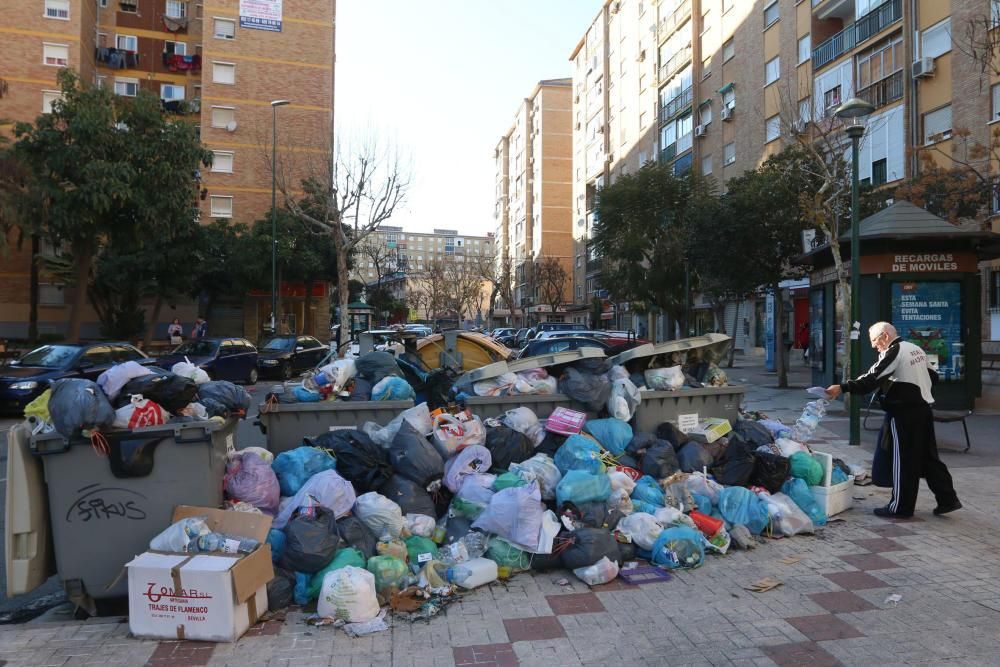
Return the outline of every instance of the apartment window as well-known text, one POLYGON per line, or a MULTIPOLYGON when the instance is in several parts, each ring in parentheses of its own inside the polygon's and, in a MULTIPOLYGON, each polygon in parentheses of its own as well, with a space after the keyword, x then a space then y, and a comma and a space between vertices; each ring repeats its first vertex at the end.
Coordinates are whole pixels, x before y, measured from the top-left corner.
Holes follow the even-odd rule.
POLYGON ((131 97, 137 96, 139 88, 139 84, 138 79, 132 78, 115 78, 114 91, 116 95, 131 97))
POLYGON ((807 34, 798 40, 798 64, 802 64, 811 58, 811 34, 807 34))
POLYGON ((765 63, 765 81, 764 85, 766 86, 776 81, 780 78, 780 57, 776 57, 765 63))
POLYGON ((735 51, 734 40, 730 39, 723 44, 723 61, 725 62, 731 59, 735 56, 735 51))
POLYGON ((230 151, 221 151, 215 150, 213 153, 213 161, 211 167, 211 172, 228 173, 233 173, 234 152, 230 151))
POLYGON ((699 107, 699 116, 700 124, 704 126, 709 125, 712 121, 712 108, 710 103, 704 104, 699 107))
POLYGON ((231 123, 235 123, 235 108, 231 107, 223 107, 213 106, 211 110, 211 127, 218 128, 225 128, 231 123))
POLYGON ((46 90, 42 90, 42 113, 52 113, 52 104, 61 97, 60 91, 46 90))
POLYGON ((185 88, 183 85, 165 84, 161 84, 161 99, 165 101, 177 101, 185 99, 185 88))
POLYGON ((164 43, 164 52, 168 54, 182 56, 187 55, 186 42, 166 41, 164 43))
POLYGON ((732 9, 736 0, 722 0, 722 12, 725 13, 732 9))
POLYGON ((736 159, 735 142, 731 142, 723 146, 724 167, 735 163, 736 159))
POLYGON ((64 292, 64 286, 56 284, 39 283, 38 298, 39 305, 46 306, 61 306, 65 305, 64 292))
POLYGON ((107 8, 108 4, 108 0, 98 0, 98 6, 101 8, 107 8))
POLYGON ((841 88, 839 85, 824 92, 824 106, 827 116, 832 116, 835 109, 841 105, 841 88))
POLYGON ((809 122, 812 120, 811 98, 808 97, 799 101, 799 112, 798 117, 800 121, 804 123, 809 122))
POLYGON ((576 288, 576 298, 578 299, 582 299, 583 297, 583 286, 581 285, 577 285, 576 288))
POLYGON ((994 27, 1000 25, 1000 0, 991 0, 991 25, 994 27))
POLYGON ((173 18, 185 18, 187 14, 186 9, 187 5, 185 1, 177 0, 166 0, 166 16, 173 18))
POLYGON ((871 185, 878 186, 887 182, 887 159, 883 158, 872 163, 871 172, 871 185))
POLYGON ((692 114, 688 113, 677 120, 677 153, 681 153, 691 148, 693 140, 692 134, 693 128, 693 119, 692 114))
POLYGON ((722 94, 723 100, 723 105, 727 107, 734 108, 735 106, 735 90, 731 84, 727 90, 722 94))
POLYGON ((923 57, 935 58, 951 50, 951 41, 950 18, 946 19, 925 30, 921 33, 920 44, 920 55, 923 57))
POLYGON ((711 175, 713 171, 712 155, 709 155, 702 158, 701 163, 701 171, 702 175, 711 175))
POLYGON ((868 51, 858 56, 858 88, 864 88, 889 76, 902 69, 904 65, 904 59, 902 38, 898 37, 893 40, 879 45, 868 51))
POLYGON ((57 66, 61 67, 68 66, 69 53, 69 49, 68 45, 43 43, 43 64, 50 66, 57 66))
POLYGON ((779 138, 781 133, 780 128, 780 117, 776 115, 769 118, 765 121, 765 143, 770 142, 779 138))
POLYGON ((214 26, 213 33, 215 38, 224 39, 234 39, 235 37, 236 24, 234 20, 219 18, 214 18, 213 21, 214 26))
POLYGON ((213 62, 213 82, 222 84, 235 85, 235 64, 219 62, 213 62))
POLYGON ((120 12, 138 14, 138 0, 121 0, 119 3, 119 8, 120 12))
POLYGON ((952 119, 951 106, 947 105, 936 110, 923 115, 923 136, 925 144, 930 144, 950 138, 952 129, 952 119))
POLYGON ((210 197, 210 213, 211 217, 222 218, 231 218, 233 214, 233 196, 216 196, 214 195, 210 197))
POLYGON ((1000 84, 994 84, 991 88, 992 111, 991 120, 1000 119, 1000 84))
POLYGON ((44 14, 45 18, 65 20, 69 20, 70 14, 70 4, 69 0, 45 0, 44 9, 44 14))
POLYGON ((138 39, 136 36, 126 35, 116 35, 116 49, 133 52, 138 52, 138 39))
POLYGON ((779 2, 776 0, 764 8, 764 20, 765 30, 779 20, 779 2))

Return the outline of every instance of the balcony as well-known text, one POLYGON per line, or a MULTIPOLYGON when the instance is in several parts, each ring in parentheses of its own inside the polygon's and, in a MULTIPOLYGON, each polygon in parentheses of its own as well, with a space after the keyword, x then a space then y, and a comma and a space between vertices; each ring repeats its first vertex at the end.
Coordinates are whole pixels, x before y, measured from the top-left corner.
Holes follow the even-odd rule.
POLYGON ((660 152, 660 162, 669 162, 673 160, 677 153, 677 145, 678 144, 674 143, 664 148, 660 152))
POLYGON ((692 87, 689 87, 661 107, 659 121, 663 124, 689 107, 692 103, 692 87))
POLYGON ((691 16, 692 11, 691 0, 685 0, 682 4, 670 14, 661 18, 657 29, 658 37, 661 42, 667 38, 681 25, 691 16))
POLYGON ((661 81, 665 81, 681 69, 691 61, 692 55, 692 49, 691 45, 687 45, 674 54, 668 61, 661 66, 659 73, 659 77, 661 81))
POLYGON ((893 23, 901 19, 902 13, 901 8, 902 0, 889 0, 862 16, 856 21, 825 41, 813 50, 812 59, 814 71, 833 61, 845 53, 876 35, 893 23))
POLYGON ((904 71, 900 70, 858 91, 858 96, 871 104, 877 109, 887 105, 902 98, 904 93, 904 71))

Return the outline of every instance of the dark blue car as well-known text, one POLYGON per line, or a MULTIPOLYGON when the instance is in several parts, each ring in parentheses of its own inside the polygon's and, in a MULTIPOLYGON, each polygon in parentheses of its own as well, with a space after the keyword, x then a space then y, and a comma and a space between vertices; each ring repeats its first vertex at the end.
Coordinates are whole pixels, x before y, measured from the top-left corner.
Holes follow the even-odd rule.
POLYGON ((213 380, 226 380, 239 383, 254 384, 258 378, 258 352, 255 346, 245 339, 233 337, 212 337, 188 341, 179 346, 169 354, 157 359, 157 364, 169 370, 175 364, 187 360, 206 371, 213 380))
POLYGON ((20 414, 25 406, 45 391, 53 381, 64 378, 83 378, 93 380, 110 367, 118 363, 133 361, 149 366, 156 362, 131 344, 120 342, 101 342, 97 343, 62 343, 45 345, 32 351, 5 367, 0 367, 0 412, 20 414))

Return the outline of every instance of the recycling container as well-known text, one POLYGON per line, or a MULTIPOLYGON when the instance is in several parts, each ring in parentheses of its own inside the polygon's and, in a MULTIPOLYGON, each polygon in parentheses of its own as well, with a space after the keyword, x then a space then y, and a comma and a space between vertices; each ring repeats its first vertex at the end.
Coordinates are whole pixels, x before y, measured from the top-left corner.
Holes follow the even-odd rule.
POLYGON ((307 403, 295 403, 267 405, 261 403, 258 420, 261 430, 266 436, 268 450, 275 454, 301 446, 303 438, 318 436, 333 429, 346 428, 359 428, 366 422, 374 422, 382 426, 386 425, 402 411, 414 406, 413 399, 394 401, 326 401, 307 403))
POLYGON ((96 600, 127 595, 127 578, 120 576, 127 561, 147 550, 151 539, 170 525, 175 505, 220 506, 223 501, 223 479, 232 424, 206 421, 160 425, 131 431, 110 431, 104 435, 110 451, 106 457, 98 453, 87 438, 68 439, 56 433, 32 435, 29 449, 43 464, 55 565, 69 599, 94 614, 96 600))
POLYGON ((697 416, 690 418, 699 421, 709 418, 725 418, 735 423, 739 416, 739 408, 744 398, 746 387, 738 385, 683 389, 673 391, 641 391, 641 401, 636 410, 635 418, 635 429, 640 432, 653 432, 659 424, 668 421, 678 425, 679 415, 697 416))

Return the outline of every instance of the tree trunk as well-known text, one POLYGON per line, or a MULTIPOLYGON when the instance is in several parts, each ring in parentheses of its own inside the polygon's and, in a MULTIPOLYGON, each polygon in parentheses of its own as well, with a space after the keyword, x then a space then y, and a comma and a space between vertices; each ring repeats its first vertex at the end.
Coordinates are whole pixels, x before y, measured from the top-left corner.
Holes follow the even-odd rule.
POLYGON ((312 292, 314 281, 308 278, 305 282, 304 311, 304 319, 302 333, 312 336, 316 335, 314 329, 314 325, 312 313, 312 300, 313 302, 312 292))
POLYGON ((157 323, 159 318, 163 303, 162 297, 158 294, 155 298, 153 308, 143 341, 143 349, 148 351, 153 338, 157 323))
POLYGON ((777 372, 779 388, 787 388, 788 384, 787 371, 785 363, 784 336, 784 305, 780 287, 776 283, 771 287, 774 291, 775 304, 774 309, 774 332, 775 358, 775 367, 777 372))
POLYGON ((337 278, 340 313, 340 325, 337 337, 337 346, 338 356, 341 352, 340 346, 346 341, 349 334, 349 315, 348 311, 349 295, 349 280, 347 262, 348 249, 341 244, 338 239, 336 243, 337 265, 337 278))
POLYGON ((493 328, 494 326, 494 319, 495 301, 499 292, 499 285, 494 284, 491 291, 488 312, 488 327, 493 328))
POLYGON ((39 271, 38 264, 40 260, 40 240, 37 234, 31 235, 31 258, 30 273, 29 296, 29 318, 28 337, 30 346, 33 348, 37 345, 38 333, 39 278, 39 271))
POLYGON ((732 342, 730 346, 729 354, 728 367, 733 369, 735 356, 736 342, 738 335, 739 317, 739 313, 741 302, 738 297, 735 301, 733 324, 731 331, 732 342))
POLYGON ((83 314, 87 301, 87 290, 89 279, 90 268, 95 247, 94 239, 84 239, 74 243, 72 249, 74 260, 74 294, 71 307, 67 333, 67 341, 74 342, 79 342, 83 314))

